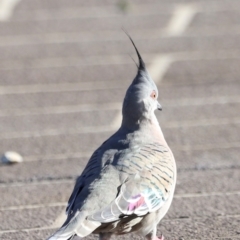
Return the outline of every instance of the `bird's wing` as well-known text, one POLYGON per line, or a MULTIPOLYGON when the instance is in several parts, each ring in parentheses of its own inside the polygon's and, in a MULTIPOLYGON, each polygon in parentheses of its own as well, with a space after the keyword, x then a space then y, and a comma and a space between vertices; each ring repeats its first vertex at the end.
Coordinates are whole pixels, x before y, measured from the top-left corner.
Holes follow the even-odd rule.
POLYGON ((85 183, 89 184, 93 177, 96 178, 97 176, 101 171, 102 164, 99 158, 102 156, 102 146, 99 148, 94 152, 89 160, 89 161, 81 175, 77 178, 73 191, 69 199, 67 208, 66 209, 66 213, 68 214, 73 210, 75 201, 78 196, 81 192, 85 186, 85 183))
MULTIPOLYGON (((109 204, 116 195, 117 191, 117 186, 115 191, 116 192, 112 191, 112 196, 110 196, 109 202, 105 203, 104 195, 101 194, 106 187, 110 185, 109 182, 111 183, 111 179, 115 176, 115 168, 107 167, 104 166, 105 160, 106 162, 113 157, 117 150, 108 149, 107 151, 104 151, 104 142, 101 147, 94 152, 84 170, 77 180, 73 191, 68 203, 68 206, 66 210, 67 214, 67 219, 61 228, 48 239, 51 240, 67 240, 72 236, 76 234, 81 237, 85 237, 97 228, 102 223, 95 221, 91 221, 87 220, 87 216, 89 215, 89 211, 96 211, 102 208, 98 206, 100 206, 109 204), (99 200, 99 196, 103 199, 99 200)), ((112 180, 112 189, 115 189, 115 184, 120 185, 120 183, 114 182, 112 180)))
POLYGON ((147 214, 147 213, 155 211, 162 207, 164 204, 173 193, 175 187, 176 177, 176 167, 174 158, 169 148, 156 144, 149 144, 143 147, 129 158, 119 162, 117 168, 121 171, 125 173, 129 176, 121 186, 119 186, 119 191, 117 197, 107 206, 88 217, 89 220, 97 221, 103 223, 112 222, 117 220, 120 218, 131 215, 142 216, 147 214))

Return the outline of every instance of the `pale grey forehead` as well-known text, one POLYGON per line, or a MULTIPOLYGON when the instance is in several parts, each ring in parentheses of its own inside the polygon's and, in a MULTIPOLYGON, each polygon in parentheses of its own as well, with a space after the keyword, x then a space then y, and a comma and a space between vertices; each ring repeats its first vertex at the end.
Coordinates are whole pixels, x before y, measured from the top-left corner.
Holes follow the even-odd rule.
POLYGON ((140 86, 147 91, 148 90, 152 91, 153 90, 157 91, 158 92, 157 86, 156 85, 147 71, 141 71, 141 73, 137 75, 135 81, 134 79, 133 83, 136 82, 136 84, 142 85, 140 86))
POLYGON ((154 90, 158 93, 157 87, 153 81, 145 81, 147 80, 141 81, 141 80, 136 83, 131 84, 127 91, 126 96, 127 98, 130 94, 132 97, 135 96, 136 98, 137 99, 143 99, 149 96, 152 92, 154 90), (132 95, 133 93, 134 95, 132 95))

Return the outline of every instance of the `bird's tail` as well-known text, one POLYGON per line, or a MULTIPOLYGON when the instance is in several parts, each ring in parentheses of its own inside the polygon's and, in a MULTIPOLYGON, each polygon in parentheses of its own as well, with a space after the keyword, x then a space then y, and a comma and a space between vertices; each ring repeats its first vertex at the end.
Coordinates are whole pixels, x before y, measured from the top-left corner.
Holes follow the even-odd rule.
POLYGON ((58 230, 50 237, 46 240, 70 240, 76 235, 80 237, 84 237, 90 234, 97 228, 101 225, 101 223, 93 221, 91 221, 86 218, 87 214, 83 212, 78 212, 73 216, 74 217, 70 216, 68 218, 61 228, 58 230))

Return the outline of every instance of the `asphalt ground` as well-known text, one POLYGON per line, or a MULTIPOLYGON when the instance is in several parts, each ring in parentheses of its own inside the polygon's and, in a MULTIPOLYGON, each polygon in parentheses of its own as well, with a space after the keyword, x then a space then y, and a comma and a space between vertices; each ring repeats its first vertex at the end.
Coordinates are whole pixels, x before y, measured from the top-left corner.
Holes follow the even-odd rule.
MULTIPOLYGON (((134 40, 160 92, 159 98, 164 111, 156 113, 167 141, 175 156, 178 169, 177 187, 171 208, 159 225, 158 233, 164 235, 166 240, 217 239, 240 239, 240 79, 240 0, 139 0, 129 1, 91 0, 87 1, 73 0, 32 0, 12 1, 11 5, 2 0, 0 3, 0 153, 15 151, 21 154, 24 159, 23 163, 11 165, 0 164, 0 239, 8 240, 23 239, 35 240, 46 239, 64 220, 63 212, 77 176, 81 173, 92 152, 96 148, 118 128, 121 120, 121 105, 126 89, 136 74, 136 67, 131 57, 137 59, 133 47, 122 30, 122 26, 128 31, 134 40)), ((114 239, 142 239, 135 235, 126 235, 114 239)), ((97 239, 97 236, 90 236, 85 239, 97 239)))

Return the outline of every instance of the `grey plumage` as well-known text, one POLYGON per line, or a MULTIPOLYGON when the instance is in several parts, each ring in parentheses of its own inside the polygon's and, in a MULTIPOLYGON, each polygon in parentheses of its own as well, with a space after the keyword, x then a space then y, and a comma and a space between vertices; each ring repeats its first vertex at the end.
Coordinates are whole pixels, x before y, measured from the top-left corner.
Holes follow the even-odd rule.
POLYGON ((149 239, 156 239, 156 228, 159 221, 164 217, 170 206, 173 196, 176 180, 176 167, 173 155, 165 140, 154 111, 161 108, 157 100, 158 94, 158 89, 148 73, 144 63, 131 37, 129 37, 134 46, 138 56, 139 62, 138 71, 136 76, 127 91, 123 102, 122 113, 123 116, 122 123, 118 131, 102 144, 92 155, 86 167, 77 180, 67 208, 67 219, 63 226, 48 240, 66 240, 77 234, 80 237, 84 237, 92 233, 99 234, 99 239, 110 239, 112 234, 125 234, 131 232, 136 232, 149 239))

